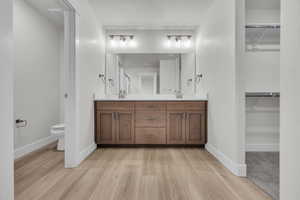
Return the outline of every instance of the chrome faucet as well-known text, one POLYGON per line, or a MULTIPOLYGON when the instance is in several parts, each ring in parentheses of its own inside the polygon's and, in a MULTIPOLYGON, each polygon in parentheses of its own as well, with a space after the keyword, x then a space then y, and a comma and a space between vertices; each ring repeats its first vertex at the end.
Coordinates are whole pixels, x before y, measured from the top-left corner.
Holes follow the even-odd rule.
POLYGON ((182 99, 183 97, 183 95, 181 91, 179 90, 175 90, 174 92, 176 96, 177 99, 182 99))
POLYGON ((126 97, 126 91, 124 90, 119 90, 119 98, 122 99, 126 97))

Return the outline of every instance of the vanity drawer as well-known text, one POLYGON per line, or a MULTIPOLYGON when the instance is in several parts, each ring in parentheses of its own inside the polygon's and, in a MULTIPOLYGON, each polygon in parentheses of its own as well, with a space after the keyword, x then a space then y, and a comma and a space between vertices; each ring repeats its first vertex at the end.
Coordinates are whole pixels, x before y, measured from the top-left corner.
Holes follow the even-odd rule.
POLYGON ((166 103, 162 102, 136 102, 135 105, 135 109, 138 110, 143 110, 147 111, 147 110, 151 111, 155 110, 162 111, 166 110, 166 103))
POLYGON ((138 144, 166 144, 166 135, 165 128, 136 128, 135 131, 135 143, 138 144))
POLYGON ((202 110, 206 110, 206 102, 204 101, 200 101, 202 102, 168 102, 167 106, 167 110, 199 110, 197 111, 202 110))
POLYGON ((96 102, 96 109, 99 110, 116 110, 120 111, 125 110, 134 110, 134 103, 132 102, 96 102))
POLYGON ((136 111, 135 124, 136 127, 165 127, 166 117, 166 112, 164 111, 136 111))

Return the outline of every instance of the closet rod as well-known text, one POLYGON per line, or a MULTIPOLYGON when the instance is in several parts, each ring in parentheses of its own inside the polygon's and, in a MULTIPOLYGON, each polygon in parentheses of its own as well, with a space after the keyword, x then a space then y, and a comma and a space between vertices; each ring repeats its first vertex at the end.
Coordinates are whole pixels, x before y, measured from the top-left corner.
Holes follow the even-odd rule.
POLYGON ((265 28, 276 29, 280 29, 281 26, 279 25, 247 25, 244 27, 249 28, 265 28))
POLYGON ((273 92, 269 93, 246 93, 246 97, 280 97, 280 93, 276 92, 273 92))

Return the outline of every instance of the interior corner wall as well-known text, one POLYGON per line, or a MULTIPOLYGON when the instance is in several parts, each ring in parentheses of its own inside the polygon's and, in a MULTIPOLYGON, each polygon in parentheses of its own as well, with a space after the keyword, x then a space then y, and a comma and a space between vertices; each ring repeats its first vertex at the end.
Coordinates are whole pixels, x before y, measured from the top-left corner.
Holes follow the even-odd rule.
POLYGON ((14 69, 13 62, 13 1, 9 0, 2 0, 0 3, 0 11, 1 15, 0 20, 0 92, 1 96, 0 101, 0 125, 1 129, 0 134, 0 145, 1 149, 0 154, 0 199, 7 200, 14 200, 14 172, 13 161, 14 157, 13 150, 14 119, 13 114, 13 73, 14 69))
POLYGON ((299 115, 300 111, 300 92, 299 88, 300 82, 300 69, 299 65, 300 61, 300 25, 299 21, 300 17, 300 0, 281 0, 281 45, 280 86, 281 97, 280 101, 280 199, 285 200, 298 200, 300 196, 299 184, 300 174, 300 170, 299 143, 300 139, 299 128, 300 119, 299 115))
POLYGON ((81 161, 92 151, 96 148, 94 137, 94 97, 104 93, 104 83, 99 78, 99 73, 104 73, 105 67, 105 34, 95 17, 94 12, 91 8, 87 0, 83 0, 78 2, 80 10, 77 25, 78 39, 76 47, 76 57, 77 61, 76 68, 77 78, 76 82, 77 94, 78 115, 77 118, 79 135, 79 161, 81 161))
POLYGON ((208 140, 207 149, 212 153, 228 168, 237 175, 243 174, 240 170, 243 163, 240 156, 240 151, 237 120, 237 107, 236 62, 236 4, 235 0, 224 1, 222 0, 215 0, 206 14, 204 22, 198 30, 197 39, 197 72, 203 74, 203 79, 197 89, 208 92, 208 140))
POLYGON ((56 138, 51 136, 50 127, 60 122, 59 113, 60 103, 59 99, 60 83, 60 40, 59 36, 60 29, 55 24, 24 0, 14 0, 14 45, 15 49, 14 53, 15 69, 14 74, 15 82, 14 93, 15 97, 14 102, 15 118, 26 119, 28 123, 27 127, 15 128, 15 144, 16 156, 25 154, 29 146, 34 146, 43 141, 53 142, 56 138))

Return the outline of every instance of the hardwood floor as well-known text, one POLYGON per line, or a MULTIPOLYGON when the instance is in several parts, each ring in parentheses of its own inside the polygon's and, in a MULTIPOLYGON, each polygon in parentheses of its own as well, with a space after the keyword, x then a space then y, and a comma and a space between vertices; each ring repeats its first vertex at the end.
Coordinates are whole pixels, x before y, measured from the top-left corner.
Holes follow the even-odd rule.
POLYGON ((15 162, 15 199, 20 200, 69 200, 152 200, 265 200, 272 199, 246 178, 240 178, 233 175, 218 162, 214 157, 204 150, 193 148, 109 148, 99 149, 96 151, 76 169, 64 169, 63 164, 63 152, 57 152, 52 148, 48 148, 15 162))

